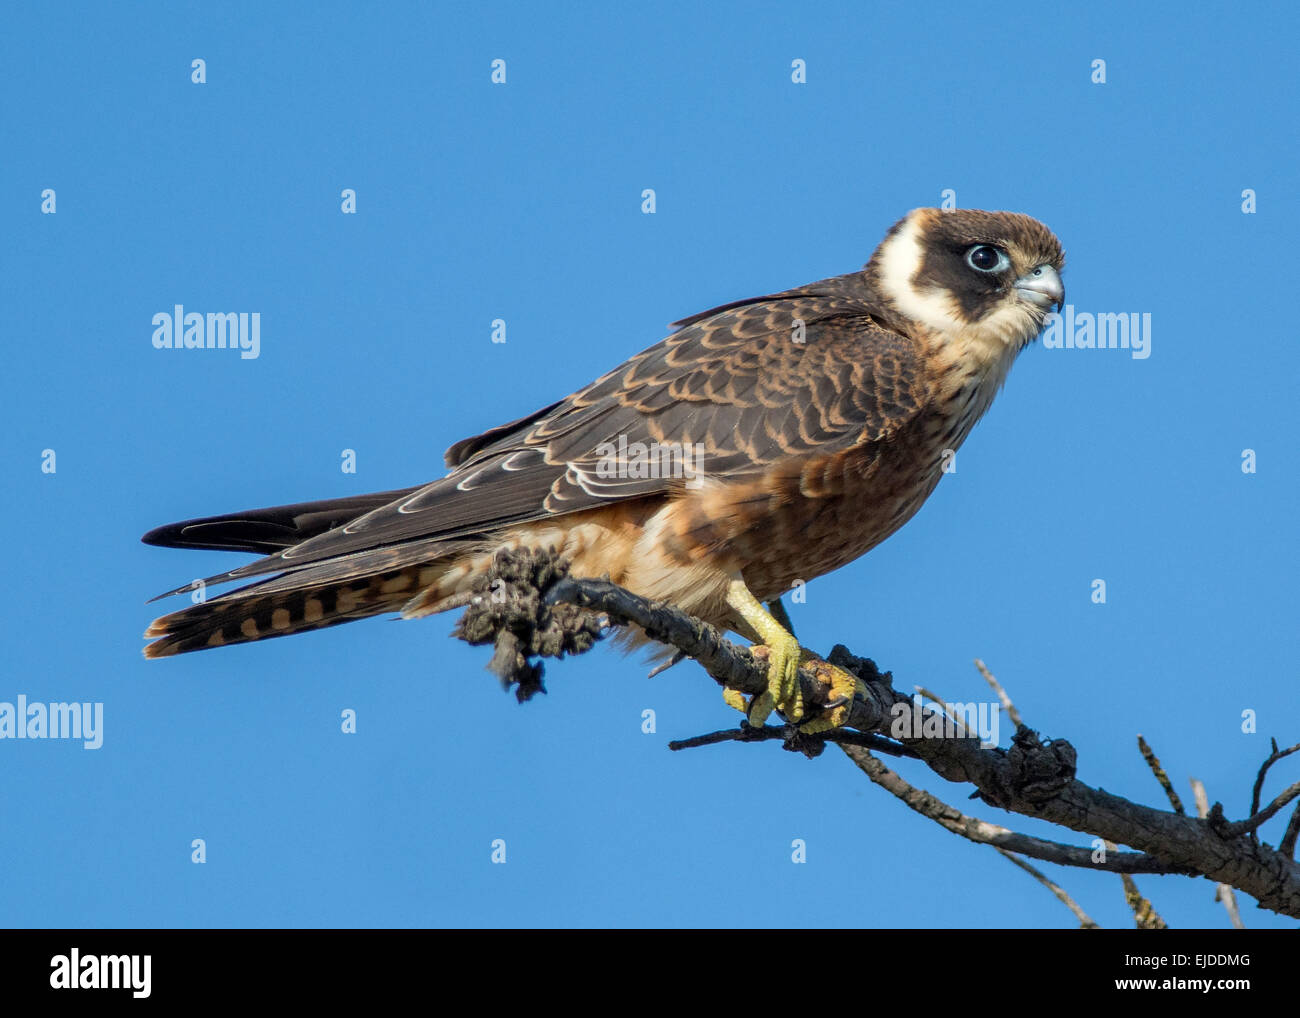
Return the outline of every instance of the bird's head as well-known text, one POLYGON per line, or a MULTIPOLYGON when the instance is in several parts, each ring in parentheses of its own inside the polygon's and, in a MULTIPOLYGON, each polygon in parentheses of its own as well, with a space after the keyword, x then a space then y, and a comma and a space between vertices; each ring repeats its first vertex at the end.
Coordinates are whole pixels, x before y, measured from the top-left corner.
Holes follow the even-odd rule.
POLYGON ((992 358, 1015 352, 1036 337, 1050 308, 1063 306, 1064 290, 1060 274, 1065 258, 1058 238, 1043 223, 1023 214, 962 209, 946 210, 923 208, 912 211, 892 228, 865 268, 877 294, 905 319, 920 324, 932 335, 947 341, 959 337, 980 347, 992 358))

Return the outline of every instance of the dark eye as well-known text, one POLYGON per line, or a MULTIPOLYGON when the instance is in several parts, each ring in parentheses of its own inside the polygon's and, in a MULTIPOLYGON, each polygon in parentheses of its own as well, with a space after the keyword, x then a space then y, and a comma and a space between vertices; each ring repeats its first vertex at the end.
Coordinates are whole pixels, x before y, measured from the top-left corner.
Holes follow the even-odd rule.
POLYGON ((988 273, 1000 271, 1008 267, 1010 260, 1004 251, 992 245, 982 244, 971 247, 966 254, 966 263, 979 272, 988 273))

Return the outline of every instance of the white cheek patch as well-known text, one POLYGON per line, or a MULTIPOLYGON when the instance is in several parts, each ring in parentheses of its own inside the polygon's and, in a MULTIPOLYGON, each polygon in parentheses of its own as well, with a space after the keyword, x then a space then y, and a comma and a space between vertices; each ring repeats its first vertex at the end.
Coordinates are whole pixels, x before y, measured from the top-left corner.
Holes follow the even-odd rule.
POLYGON ((919 227, 916 217, 912 217, 890 238, 882 245, 879 257, 879 279, 884 295, 891 299, 901 313, 933 330, 945 333, 962 328, 963 322, 954 314, 951 299, 943 290, 931 287, 919 290, 912 280, 923 262, 923 254, 919 240, 919 227))

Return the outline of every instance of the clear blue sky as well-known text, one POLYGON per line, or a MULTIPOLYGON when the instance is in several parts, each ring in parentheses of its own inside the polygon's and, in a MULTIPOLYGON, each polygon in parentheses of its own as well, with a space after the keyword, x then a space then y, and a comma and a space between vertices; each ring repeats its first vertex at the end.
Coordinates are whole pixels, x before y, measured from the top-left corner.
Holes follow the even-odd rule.
MULTIPOLYGON (((1293 326, 1297 269, 1295 11, 1284 9, 964 4, 918 12, 915 6, 689 4, 669 6, 534 5, 34 5, 8 10, 0 55, 5 157, 0 163, 5 353, 0 451, 10 535, 1 601, 6 650, 0 699, 102 701, 104 745, 1 740, 0 923, 7 925, 698 925, 1071 926, 1061 904, 990 850, 959 841, 869 784, 837 750, 812 763, 768 745, 669 753, 667 741, 735 723, 710 680, 690 664, 648 681, 644 664, 608 648, 548 668, 549 695, 519 707, 484 669, 489 653, 448 639, 454 619, 380 621, 154 663, 139 655, 153 594, 245 559, 141 546, 146 529, 190 516, 411 485, 439 476, 447 444, 552 401, 663 336, 667 322, 713 305, 857 269, 897 217, 954 189, 959 206, 1024 211, 1049 223, 1068 249, 1067 296, 1078 312, 1150 312, 1153 353, 1030 348, 930 502, 904 530, 865 558, 812 584, 792 613, 802 641, 825 651, 838 640, 954 700, 988 699, 971 659, 984 657, 1037 729, 1075 742, 1082 780, 1158 805, 1163 799, 1134 746, 1145 733, 1183 793, 1194 774, 1239 817, 1269 737, 1300 739, 1296 678, 1297 345, 1293 326), (174 306, 261 313, 261 356, 154 350, 151 318, 174 306), (356 189, 357 214, 340 213, 342 189, 356 189), (341 710, 357 711, 357 734, 340 733, 341 710), (657 213, 641 214, 642 189, 657 191, 657 213), (357 450, 357 473, 340 471, 341 450, 357 450), (507 84, 490 83, 493 59, 506 60, 507 84), (489 862, 495 838, 506 839, 507 864, 489 862), (790 862, 793 839, 807 842, 807 864, 790 862), (507 320, 507 343, 489 341, 495 318, 507 320), (641 733, 642 710, 657 711, 657 733, 641 733), (793 59, 806 60, 807 84, 791 83, 793 59), (206 60, 206 84, 191 83, 193 59, 206 60)), ((1138 882, 1174 926, 1225 924, 1209 882, 1147 877, 1138 882)), ((1130 923, 1116 876, 1053 872, 1103 925, 1130 923)), ((903 769, 958 805, 970 789, 903 769)), ((982 817, 1043 835, 1051 829, 980 807, 982 817)), ((1290 925, 1244 904, 1248 925, 1290 925)))

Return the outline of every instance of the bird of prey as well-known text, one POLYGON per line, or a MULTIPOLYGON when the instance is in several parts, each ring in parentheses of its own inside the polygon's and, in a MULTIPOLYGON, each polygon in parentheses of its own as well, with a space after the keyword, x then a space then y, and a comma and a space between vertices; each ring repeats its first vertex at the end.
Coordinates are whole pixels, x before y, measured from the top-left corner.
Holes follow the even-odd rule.
POLYGON ((803 650, 761 603, 867 553, 911 518, 941 479, 944 463, 986 411, 1019 351, 1039 334, 1049 309, 1064 300, 1062 246, 1047 226, 1023 214, 969 210, 915 209, 892 227, 862 270, 781 292, 726 304, 678 321, 672 334, 560 401, 449 447, 446 476, 419 487, 196 519, 154 529, 142 539, 150 545, 258 552, 265 557, 204 581, 258 580, 156 620, 146 632, 150 659, 303 632, 394 611, 410 619, 466 605, 471 587, 501 549, 556 549, 574 577, 603 578, 768 646, 770 689, 747 703, 728 697, 758 725, 776 708, 794 723, 804 718, 797 676, 803 650))

